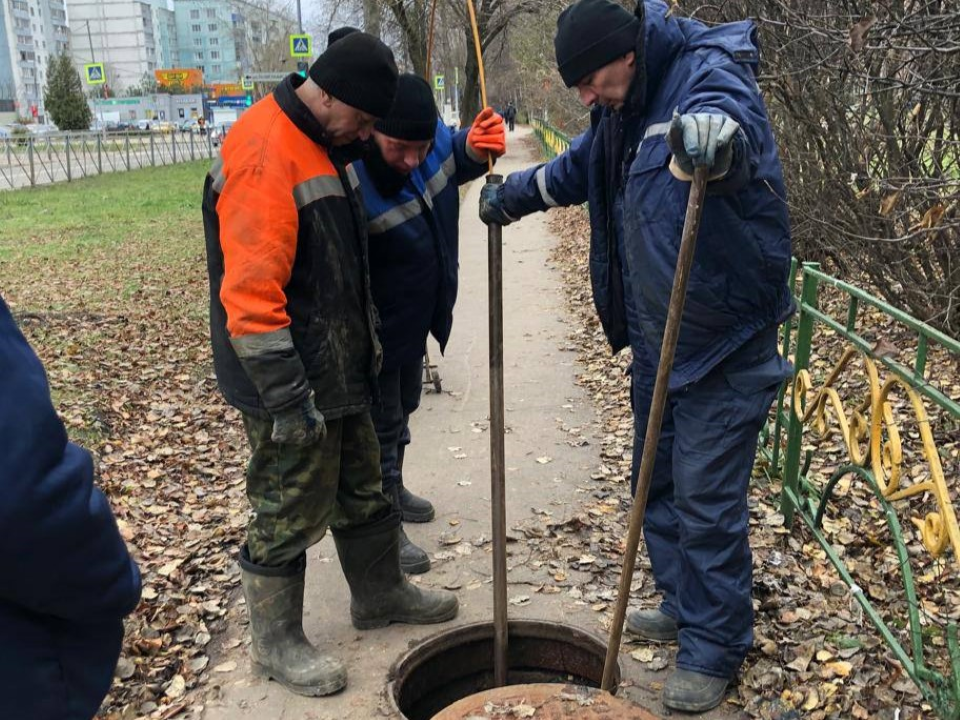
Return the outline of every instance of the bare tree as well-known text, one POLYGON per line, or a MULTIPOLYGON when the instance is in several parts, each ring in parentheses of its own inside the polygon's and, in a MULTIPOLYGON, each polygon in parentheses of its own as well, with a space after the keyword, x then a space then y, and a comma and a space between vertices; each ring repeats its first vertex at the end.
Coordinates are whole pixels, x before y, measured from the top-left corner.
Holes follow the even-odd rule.
MULTIPOLYGON (((511 25, 524 15, 542 12, 544 3, 540 0, 474 0, 481 48, 485 58, 485 66, 490 60, 487 56, 488 50, 495 50, 498 41, 511 25)), ((467 0, 444 0, 457 26, 463 29, 466 51, 463 94, 460 110, 461 124, 465 125, 471 121, 480 108, 479 85, 479 71, 474 45, 474 38, 466 4, 467 0)))

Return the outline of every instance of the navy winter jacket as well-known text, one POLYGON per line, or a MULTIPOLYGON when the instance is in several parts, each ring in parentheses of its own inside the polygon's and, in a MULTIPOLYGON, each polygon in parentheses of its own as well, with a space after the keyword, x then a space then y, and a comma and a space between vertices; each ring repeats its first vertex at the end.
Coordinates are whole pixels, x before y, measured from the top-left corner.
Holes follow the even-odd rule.
POLYGON ((383 370, 390 370, 422 358, 428 333, 433 333, 443 352, 451 332, 458 281, 460 185, 481 176, 487 168, 486 162, 478 162, 469 155, 466 147, 467 129, 456 133, 438 120, 434 146, 422 164, 415 169, 400 192, 389 199, 380 195, 362 161, 354 164, 360 183, 368 218, 369 254, 372 293, 381 321, 380 338, 383 349, 383 370))
POLYGON ((120 650, 123 631, 122 618, 133 610, 140 598, 140 575, 125 546, 104 495, 93 485, 93 460, 87 452, 67 441, 66 430, 53 409, 44 369, 15 324, 5 303, 0 297, 0 580, 0 718, 15 720, 88 720, 95 714, 110 685, 120 650))
POLYGON ((759 60, 755 25, 747 21, 708 28, 697 21, 667 16, 667 6, 657 0, 646 2, 646 21, 637 49, 645 58, 645 82, 634 80, 626 108, 620 112, 597 108, 591 114, 591 128, 574 140, 568 151, 551 162, 508 177, 504 195, 506 211, 513 216, 589 201, 591 232, 590 268, 595 306, 615 353, 627 345, 656 364, 664 329, 690 185, 674 178, 668 170, 671 154, 664 138, 674 113, 719 112, 740 122, 733 168, 725 178, 709 184, 671 381, 671 390, 696 381, 753 336, 784 321, 794 309, 787 282, 791 255, 790 229, 785 190, 777 149, 756 80, 759 60))

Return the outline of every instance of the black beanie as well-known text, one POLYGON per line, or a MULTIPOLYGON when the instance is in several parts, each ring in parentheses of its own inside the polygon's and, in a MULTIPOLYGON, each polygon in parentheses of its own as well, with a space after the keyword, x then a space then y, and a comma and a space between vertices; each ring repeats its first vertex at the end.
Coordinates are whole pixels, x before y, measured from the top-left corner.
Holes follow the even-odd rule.
POLYGON ((347 36, 361 31, 355 27, 349 26, 343 26, 329 33, 327 46, 333 45, 333 44, 347 36))
POLYGON ((571 88, 590 74, 619 58, 636 49, 637 37, 642 25, 639 19, 621 6, 609 0, 580 0, 560 13, 554 42, 558 69, 566 86, 571 88))
POLYGON ((418 141, 433 140, 436 134, 438 115, 433 93, 428 83, 422 78, 413 74, 405 73, 400 75, 396 97, 389 113, 375 124, 375 130, 392 138, 403 140, 418 141))
POLYGON ((309 69, 309 77, 330 95, 344 103, 378 118, 387 114, 395 96, 398 76, 398 72, 392 51, 377 38, 362 32, 357 32, 348 35, 328 47, 309 69))

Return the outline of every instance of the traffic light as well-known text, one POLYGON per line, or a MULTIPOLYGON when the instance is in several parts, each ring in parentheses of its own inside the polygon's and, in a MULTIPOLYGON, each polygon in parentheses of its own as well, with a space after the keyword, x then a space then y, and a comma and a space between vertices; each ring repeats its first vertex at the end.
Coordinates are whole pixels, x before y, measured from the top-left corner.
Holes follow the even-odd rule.
POLYGON ((306 61, 298 61, 297 65, 298 69, 298 72, 302 77, 306 78, 309 65, 306 61))
POLYGON ((253 98, 251 93, 248 92, 246 95, 246 99, 245 103, 247 107, 248 107, 252 106, 253 102, 253 98))

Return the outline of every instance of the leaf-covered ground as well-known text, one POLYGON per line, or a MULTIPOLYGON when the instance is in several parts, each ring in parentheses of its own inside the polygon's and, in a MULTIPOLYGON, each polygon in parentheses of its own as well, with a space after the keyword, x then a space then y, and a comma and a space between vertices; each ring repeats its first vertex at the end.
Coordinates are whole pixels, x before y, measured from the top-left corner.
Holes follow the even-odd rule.
MULTIPOLYGON (((912 683, 853 598, 817 542, 801 522, 788 532, 778 506, 779 485, 771 485, 758 467, 750 494, 751 530, 755 577, 756 643, 744 667, 738 694, 728 700, 756 719, 934 717, 912 683)), ((585 369, 579 380, 595 400, 604 463, 592 475, 598 486, 581 517, 562 528, 551 528, 554 545, 558 535, 578 536, 596 579, 584 589, 593 598, 615 598, 628 519, 628 483, 633 433, 628 384, 624 376, 630 353, 612 358, 595 314, 586 269, 589 229, 582 208, 557 211, 553 228, 561 238, 553 259, 563 274, 570 312, 575 316, 569 349, 577 352, 585 369)), ((860 484, 843 481, 823 525, 859 585, 876 604, 899 641, 909 648, 906 606, 898 562, 877 503, 860 484)), ((908 518, 937 509, 927 495, 895 504, 901 518, 917 583, 928 665, 948 672, 944 627, 960 618, 960 562, 949 549, 938 561, 925 552, 908 518)), ((927 408, 956 508, 959 434, 956 422, 927 408)), ((821 481, 849 458, 842 439, 835 431, 823 439, 805 434, 805 447, 814 451, 810 476, 821 481)), ((911 338, 875 313, 866 313, 857 329, 868 339, 886 344, 907 357, 911 338)), ((845 346, 834 333, 820 333, 811 363, 816 388, 832 368, 845 346)), ((907 476, 904 486, 927 478, 930 469, 920 460, 916 422, 903 422, 907 476)), ((935 351, 930 362, 930 377, 949 397, 960 398, 956 362, 935 351)), ((658 603, 643 545, 633 586, 639 605, 654 606, 658 603)), ((866 391, 861 372, 851 371, 839 391, 851 409, 866 391)), ((630 655, 654 671, 667 665, 667 653, 642 647, 630 655)), ((825 293, 825 307, 844 319, 847 313, 838 296, 825 293)), ((902 398, 894 404, 898 417, 911 417, 902 398)))
MULTIPOLYGON (((218 676, 209 663, 207 648, 225 622, 226 598, 239 581, 233 556, 248 518, 242 478, 246 451, 238 416, 222 403, 213 375, 207 329, 207 284, 199 204, 206 164, 198 163, 95 178, 36 190, 0 194, 0 289, 47 368, 58 408, 73 438, 99 455, 104 486, 144 576, 144 600, 130 621, 116 683, 101 713, 106 718, 172 718, 192 702, 187 693, 218 676)), ((793 708, 804 718, 895 718, 931 717, 916 690, 856 604, 812 536, 801 524, 788 532, 777 502, 778 489, 758 473, 751 495, 758 639, 732 701, 751 717, 788 719, 793 708)), ((568 350, 578 353, 584 368, 580 381, 594 399, 604 462, 592 474, 595 487, 577 516, 556 526, 547 518, 520 529, 562 583, 568 574, 590 573, 593 579, 570 591, 572 599, 588 602, 602 619, 612 611, 626 532, 626 484, 633 434, 623 356, 611 359, 593 310, 586 269, 587 227, 581 210, 558 213, 556 263, 562 271, 572 319, 568 350)), ((855 483, 844 483, 824 525, 861 587, 878 605, 900 641, 907 645, 906 611, 896 558, 875 502, 855 483)), ((941 560, 930 560, 908 520, 904 526, 918 585, 929 663, 945 670, 944 625, 960 616, 960 585, 957 559, 949 549, 941 560)), ((930 419, 956 505, 958 462, 957 423, 935 412, 930 419)), ((823 440, 804 438, 815 451, 811 475, 821 477, 845 462, 844 442, 834 433, 823 440)), ((873 314, 862 318, 864 336, 907 356, 914 341, 873 314)), ((960 398, 956 362, 934 353, 929 374, 950 397, 960 398)), ((823 378, 838 358, 843 344, 825 333, 812 362, 815 380, 823 378)), ((924 479, 915 423, 903 426, 910 483, 924 479)), ((657 603, 643 551, 634 585, 639 603, 657 603)), ((668 651, 640 646, 630 656, 654 671, 669 663, 668 651)), ((903 519, 935 509, 923 496, 896 505, 903 519)), ((862 398, 864 385, 853 372, 841 386, 843 398, 862 398)), ((569 443, 586 443, 574 427, 569 443)))
POLYGON ((238 416, 222 403, 213 374, 208 338, 206 269, 200 206, 206 163, 194 163, 153 170, 108 175, 70 184, 0 194, 0 289, 47 369, 57 406, 72 439, 94 451, 100 460, 101 481, 144 577, 143 601, 130 620, 116 682, 101 714, 106 718, 172 717, 183 702, 184 694, 208 673, 206 648, 221 621, 226 595, 238 582, 232 556, 247 520, 247 505, 243 494, 244 442, 238 416))

